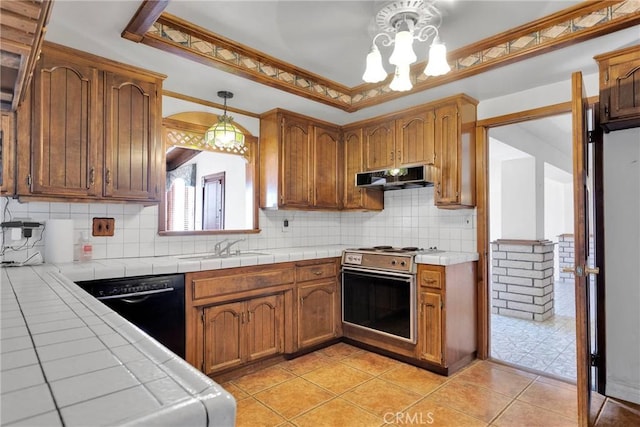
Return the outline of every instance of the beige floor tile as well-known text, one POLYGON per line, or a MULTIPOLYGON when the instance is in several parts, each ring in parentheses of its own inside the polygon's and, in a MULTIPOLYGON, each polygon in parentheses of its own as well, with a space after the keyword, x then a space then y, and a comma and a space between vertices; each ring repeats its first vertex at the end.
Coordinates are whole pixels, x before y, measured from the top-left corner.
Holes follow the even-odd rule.
POLYGON ((342 360, 342 362, 350 366, 375 376, 379 375, 393 368, 399 367, 402 363, 387 357, 368 352, 364 352, 352 356, 342 360))
POLYGON ((563 381, 548 377, 543 376, 539 376, 537 380, 538 382, 542 382, 548 384, 558 387, 562 387, 570 390, 574 392, 576 392, 576 387, 575 383, 571 383, 566 381, 563 381))
POLYGON ((255 398, 284 417, 289 420, 335 397, 335 395, 299 377, 297 377, 256 394, 255 398))
POLYGON ((295 377, 295 375, 288 371, 278 366, 273 366, 251 374, 246 375, 237 379, 231 381, 231 383, 235 385, 247 393, 254 394, 267 388, 278 384, 295 377))
POLYGON ((567 418, 555 413, 541 409, 525 402, 516 401, 504 411, 492 425, 498 427, 520 427, 524 426, 531 427, 573 427, 578 425, 577 418, 573 419, 567 418))
POLYGON ((345 343, 341 342, 328 347, 322 349, 317 352, 329 358, 336 359, 342 359, 353 355, 358 353, 362 353, 363 350, 345 343))
MULTIPOLYGON (((486 423, 435 401, 431 398, 427 397, 406 410, 395 415, 396 419, 387 425, 404 426, 409 425, 439 427, 482 427, 488 425, 486 423)), ((384 421, 391 421, 390 416, 384 421)))
POLYGON ((402 411, 417 402, 421 397, 420 395, 380 379, 373 379, 343 394, 342 397, 354 404, 370 412, 382 417, 386 414, 402 411))
POLYGON ((640 425, 640 406, 632 403, 613 400, 614 399, 607 399, 599 416, 596 421, 596 427, 636 426, 640 425))
POLYGON ((523 376, 512 371, 503 370, 496 368, 492 363, 477 364, 461 373, 455 378, 471 383, 488 388, 499 393, 504 394, 511 397, 515 397, 525 389, 534 380, 529 376, 523 376))
POLYGON ((374 377, 362 371, 351 367, 345 364, 339 363, 333 363, 303 375, 302 377, 336 394, 341 394, 351 389, 356 387, 366 381, 374 377))
POLYGON ((329 365, 332 361, 319 353, 313 352, 281 363, 279 366, 299 376, 319 368, 329 365))
POLYGON ((236 427, 273 427, 278 426, 286 422, 285 419, 253 398, 251 397, 238 401, 237 404, 236 427))
POLYGON ((439 389, 430 395, 433 400, 488 423, 494 418, 513 400, 507 396, 493 391, 487 388, 463 381, 456 377, 439 389))
POLYGON ((227 383, 220 384, 223 388, 233 395, 234 398, 238 401, 246 398, 250 395, 244 391, 234 384, 230 382, 227 382, 227 383))
POLYGON ((380 378, 425 396, 446 382, 448 378, 414 366, 403 364, 380 375, 380 378))
POLYGON ((311 410, 297 417, 292 420, 296 426, 303 427, 347 427, 370 427, 381 426, 383 423, 383 419, 368 412, 358 407, 353 404, 338 397, 311 410))
POLYGON ((577 419, 577 397, 575 388, 572 390, 563 386, 558 386, 536 380, 518 397, 518 400, 552 411, 567 418, 573 419, 577 419))

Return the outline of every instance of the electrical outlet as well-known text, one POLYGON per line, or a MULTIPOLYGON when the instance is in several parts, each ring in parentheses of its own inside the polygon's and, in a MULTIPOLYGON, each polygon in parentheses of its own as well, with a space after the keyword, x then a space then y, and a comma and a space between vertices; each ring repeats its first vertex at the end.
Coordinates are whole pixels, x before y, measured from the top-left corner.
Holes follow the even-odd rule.
POLYGON ((115 229, 115 218, 93 218, 92 236, 113 236, 115 229))
POLYGON ((290 223, 288 219, 284 219, 282 226, 282 232, 289 232, 289 229, 290 223))

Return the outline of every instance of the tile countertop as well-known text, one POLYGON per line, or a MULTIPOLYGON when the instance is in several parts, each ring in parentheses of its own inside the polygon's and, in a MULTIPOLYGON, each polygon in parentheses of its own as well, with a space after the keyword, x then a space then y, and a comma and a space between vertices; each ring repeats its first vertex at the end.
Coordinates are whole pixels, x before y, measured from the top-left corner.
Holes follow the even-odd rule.
POLYGON ((215 426, 234 426, 236 403, 230 393, 74 284, 53 266, 38 266, 0 269, 1 311, 1 425, 91 426, 104 425, 140 426, 161 425, 215 426))
MULTIPOLYGON (((1 425, 65 425, 148 425, 233 426, 235 418, 235 400, 227 391, 77 286, 75 281, 188 272, 340 256, 348 246, 331 246, 257 250, 252 254, 213 259, 186 258, 182 256, 110 259, 28 267, 0 268, 0 277, 2 304, 1 317, 1 425)), ((477 253, 443 252, 416 256, 416 263, 447 265, 478 260, 477 253)))
MULTIPOLYGON (((353 247, 353 245, 331 245, 330 246, 302 247, 275 249, 259 249, 246 251, 254 254, 209 259, 183 258, 190 255, 182 255, 136 258, 105 259, 82 263, 78 262, 63 264, 56 264, 55 268, 67 278, 73 281, 78 281, 136 276, 181 273, 246 266, 269 264, 284 262, 341 256, 344 249, 353 247), (254 255, 259 252, 264 255, 254 255)), ((449 265, 478 260, 478 254, 471 252, 443 252, 435 254, 424 254, 416 256, 416 263, 438 265, 449 265)))

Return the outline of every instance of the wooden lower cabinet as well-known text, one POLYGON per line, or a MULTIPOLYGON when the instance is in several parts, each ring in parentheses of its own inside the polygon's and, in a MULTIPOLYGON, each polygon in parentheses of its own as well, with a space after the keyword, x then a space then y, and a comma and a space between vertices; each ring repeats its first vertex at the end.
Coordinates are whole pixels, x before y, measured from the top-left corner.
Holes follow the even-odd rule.
POLYGON ((284 323, 282 295, 272 295, 263 297, 253 298, 245 301, 223 304, 204 308, 204 373, 209 374, 239 366, 250 361, 277 354, 282 353, 284 337, 284 323))
POLYGON ((338 337, 338 326, 340 322, 339 311, 338 287, 335 280, 312 282, 299 286, 298 291, 298 345, 299 349, 312 346, 338 337))
POLYGON ((419 324, 422 331, 419 341, 419 358, 431 362, 438 364, 442 364, 443 360, 442 345, 442 299, 440 293, 432 292, 422 287, 419 293, 419 324))
POLYGON ((437 367, 436 371, 446 374, 451 374, 467 364, 476 357, 477 342, 477 311, 475 275, 476 268, 475 261, 447 266, 418 265, 418 342, 416 348, 416 357, 437 367))
POLYGON ((302 349, 329 341, 339 336, 341 330, 340 326, 338 282, 339 258, 322 259, 187 273, 185 277, 186 289, 186 360, 207 375, 227 375, 251 363, 298 352, 302 349))

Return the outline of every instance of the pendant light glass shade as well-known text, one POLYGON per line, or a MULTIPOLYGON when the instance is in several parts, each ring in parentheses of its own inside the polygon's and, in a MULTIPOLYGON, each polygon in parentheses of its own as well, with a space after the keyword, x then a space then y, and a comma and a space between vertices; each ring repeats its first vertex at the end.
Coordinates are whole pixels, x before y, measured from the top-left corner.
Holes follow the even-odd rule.
POLYGON ((410 79, 410 65, 400 65, 402 66, 397 66, 394 74, 394 78, 389 86, 390 89, 396 91, 406 91, 411 90, 413 86, 410 79))
POLYGON ((409 65, 417 61, 417 57, 413 49, 413 41, 414 39, 412 34, 407 28, 406 30, 398 31, 395 37, 394 45, 394 49, 389 59, 389 63, 396 66, 409 65))
POLYGON ((208 129, 205 134, 205 142, 208 144, 213 145, 219 148, 229 150, 240 150, 244 145, 244 134, 235 126, 232 123, 233 118, 225 114, 225 115, 217 117, 219 121, 208 129))
POLYGON ((363 81, 370 83, 376 83, 382 81, 387 77, 387 73, 384 68, 382 62, 382 57, 378 47, 374 44, 371 49, 366 59, 366 67, 365 71, 363 75, 363 81))
POLYGON ((218 122, 210 127, 205 133, 204 139, 206 144, 228 151, 242 151, 244 147, 244 133, 232 123, 233 119, 232 117, 227 115, 227 111, 226 100, 233 97, 233 93, 226 91, 219 91, 217 96, 224 98, 224 106, 223 115, 218 117, 218 122))
POLYGON ((429 51, 429 56, 427 65, 423 73, 428 76, 439 76, 448 73, 451 69, 447 61, 446 56, 447 55, 446 46, 440 41, 439 37, 436 37, 431 44, 429 51))

